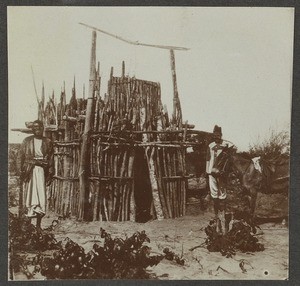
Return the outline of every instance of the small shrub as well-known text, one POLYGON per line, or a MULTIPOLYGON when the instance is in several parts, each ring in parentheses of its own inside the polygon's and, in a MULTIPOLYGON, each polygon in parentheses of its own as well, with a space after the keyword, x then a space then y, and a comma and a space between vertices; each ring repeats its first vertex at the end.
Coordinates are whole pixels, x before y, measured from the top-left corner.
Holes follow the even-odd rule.
POLYGON ((289 132, 284 130, 282 131, 275 131, 274 129, 270 129, 270 136, 264 140, 260 142, 259 137, 256 143, 250 145, 249 148, 249 154, 253 157, 257 156, 261 156, 265 158, 266 159, 272 159, 284 154, 289 156, 290 152, 290 136, 289 132))

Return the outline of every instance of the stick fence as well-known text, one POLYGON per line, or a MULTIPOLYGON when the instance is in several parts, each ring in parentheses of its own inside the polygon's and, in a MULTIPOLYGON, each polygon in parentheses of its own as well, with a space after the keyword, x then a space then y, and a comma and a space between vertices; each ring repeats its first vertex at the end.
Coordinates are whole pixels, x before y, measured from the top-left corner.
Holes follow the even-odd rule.
MULTIPOLYGON (((81 203, 80 174, 81 155, 87 104, 87 99, 76 97, 75 80, 70 100, 67 104, 65 87, 57 103, 53 93, 48 101, 39 105, 39 114, 44 122, 47 137, 52 138, 54 149, 55 177, 48 190, 48 207, 60 216, 80 218, 84 213, 84 219, 98 221, 136 221, 136 194, 142 191, 136 187, 135 169, 140 167, 136 164, 137 149, 143 148, 144 159, 148 171, 145 175, 149 183, 148 187, 151 193, 153 218, 159 219, 179 217, 185 215, 187 181, 186 166, 186 148, 200 146, 209 134, 204 132, 190 130, 187 122, 183 124, 181 117, 181 110, 177 110, 178 117, 170 119, 169 115, 161 100, 160 84, 125 76, 125 66, 123 62, 122 77, 114 77, 112 68, 106 95, 101 98, 100 93, 100 86, 101 82, 99 64, 95 74, 95 85, 91 119, 91 131, 87 134, 88 154, 88 166, 83 166, 86 173, 84 208, 81 203), (202 138, 202 142, 194 142, 190 140, 192 132, 202 138)), ((29 132, 22 129, 18 131, 29 132)))

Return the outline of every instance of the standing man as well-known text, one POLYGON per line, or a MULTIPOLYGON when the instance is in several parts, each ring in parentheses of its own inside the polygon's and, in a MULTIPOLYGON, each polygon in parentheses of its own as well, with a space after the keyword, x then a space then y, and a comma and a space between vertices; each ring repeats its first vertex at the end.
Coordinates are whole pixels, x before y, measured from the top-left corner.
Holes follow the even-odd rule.
POLYGON ((215 124, 213 132, 214 141, 209 144, 207 152, 206 171, 208 175, 209 180, 210 196, 213 200, 214 211, 217 222, 217 230, 221 233, 226 234, 225 219, 226 197, 226 190, 220 187, 218 183, 218 179, 213 176, 213 168, 216 157, 220 154, 225 147, 230 147, 228 143, 225 143, 222 139, 222 128, 215 124))
POLYGON ((18 163, 19 165, 21 185, 23 183, 23 200, 25 208, 25 213, 28 218, 36 218, 36 225, 38 229, 41 229, 41 221, 46 212, 46 185, 50 184, 54 173, 53 162, 53 148, 51 140, 43 136, 44 127, 42 121, 36 119, 32 125, 33 136, 25 138, 21 146, 18 163))

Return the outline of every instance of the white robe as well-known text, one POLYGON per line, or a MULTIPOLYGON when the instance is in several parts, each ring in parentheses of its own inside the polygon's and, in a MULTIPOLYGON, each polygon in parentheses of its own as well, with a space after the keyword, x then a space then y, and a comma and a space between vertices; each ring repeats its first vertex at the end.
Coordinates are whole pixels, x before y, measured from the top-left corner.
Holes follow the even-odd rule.
MULTIPOLYGON (((34 216, 37 214, 45 215, 46 211, 46 193, 45 176, 44 169, 39 166, 34 166, 30 180, 24 185, 25 204, 28 211, 27 216, 34 216)), ((35 159, 42 159, 43 155, 41 149, 42 144, 42 140, 34 138, 34 143, 35 159)))

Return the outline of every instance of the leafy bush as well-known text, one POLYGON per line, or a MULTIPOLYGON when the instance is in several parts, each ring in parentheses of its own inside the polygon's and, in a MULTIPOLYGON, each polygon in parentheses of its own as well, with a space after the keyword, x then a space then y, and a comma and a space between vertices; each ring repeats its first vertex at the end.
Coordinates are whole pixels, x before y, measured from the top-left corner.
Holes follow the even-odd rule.
POLYGON ((46 229, 44 230, 37 229, 31 222, 29 218, 23 217, 19 217, 9 212, 9 238, 12 244, 13 250, 24 251, 31 251, 33 250, 42 251, 60 248, 59 244, 56 240, 53 233, 49 230, 46 229))
POLYGON ((256 227, 247 223, 245 219, 237 220, 233 220, 231 230, 224 235, 217 233, 217 220, 213 218, 205 229, 206 236, 207 234, 206 243, 207 249, 211 252, 220 252, 224 256, 229 258, 236 254, 237 251, 248 252, 256 252, 264 250, 264 245, 258 242, 258 238, 251 233, 256 233, 256 227))
POLYGON ((131 236, 124 239, 119 237, 113 238, 104 229, 100 228, 100 237, 105 241, 101 244, 95 243, 90 251, 86 253, 82 246, 79 245, 67 237, 63 240, 57 242, 53 232, 53 225, 47 229, 38 231, 28 220, 19 218, 10 213, 9 218, 10 242, 10 259, 11 271, 24 273, 28 279, 32 279, 38 272, 47 279, 149 279, 153 278, 146 270, 147 267, 151 267, 159 264, 163 258, 176 261, 179 265, 184 265, 184 260, 177 255, 168 251, 164 250, 164 254, 151 255, 151 249, 148 245, 144 245, 145 242, 151 243, 145 231, 136 232, 131 236), (38 251, 39 253, 30 261, 21 255, 19 251, 38 251), (55 250, 50 257, 46 250, 55 250), (30 271, 28 266, 31 266, 32 271, 30 271))
POLYGON ((60 250, 53 253, 53 258, 41 258, 39 262, 42 275, 49 279, 144 279, 149 278, 149 274, 145 271, 147 267, 157 265, 164 257, 164 255, 150 255, 151 251, 150 247, 142 244, 145 242, 150 242, 150 240, 144 231, 135 233, 130 237, 124 240, 121 238, 113 238, 104 229, 100 228, 100 237, 105 239, 103 245, 94 244, 92 250, 86 253, 83 248, 67 237, 63 242, 63 246, 60 250))

